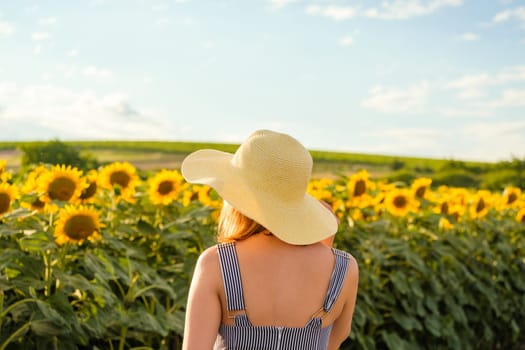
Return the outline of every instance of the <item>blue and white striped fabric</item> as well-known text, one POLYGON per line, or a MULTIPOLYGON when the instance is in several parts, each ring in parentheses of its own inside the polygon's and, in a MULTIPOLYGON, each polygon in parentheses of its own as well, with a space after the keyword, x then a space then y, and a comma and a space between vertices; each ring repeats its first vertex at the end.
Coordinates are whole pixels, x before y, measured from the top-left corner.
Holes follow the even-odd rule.
POLYGON ((331 277, 327 294, 322 309, 311 318, 305 326, 300 328, 269 326, 252 326, 244 311, 245 307, 238 260, 234 242, 218 244, 218 250, 220 263, 226 296, 228 312, 235 312, 234 325, 221 324, 214 348, 216 350, 222 349, 235 350, 260 350, 264 349, 281 350, 297 349, 306 350, 314 350, 327 349, 332 325, 322 328, 322 315, 330 311, 340 293, 347 271, 349 257, 348 253, 332 248, 336 261, 331 277))

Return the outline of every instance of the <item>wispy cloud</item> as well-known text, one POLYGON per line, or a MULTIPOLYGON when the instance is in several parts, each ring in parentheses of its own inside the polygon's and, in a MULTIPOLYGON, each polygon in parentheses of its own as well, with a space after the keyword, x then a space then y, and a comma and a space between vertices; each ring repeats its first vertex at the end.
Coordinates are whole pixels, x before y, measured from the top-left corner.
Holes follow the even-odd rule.
POLYGON ((495 108, 503 108, 520 107, 525 106, 525 89, 505 89, 499 98, 489 103, 489 106, 495 108))
POLYGON ((35 41, 40 41, 49 40, 51 37, 50 33, 46 32, 36 32, 32 34, 32 39, 35 41))
POLYGON ((9 121, 5 127, 18 124, 32 124, 31 128, 19 128, 26 130, 24 135, 19 135, 22 139, 56 137, 72 139, 169 139, 173 134, 172 126, 163 121, 157 112, 140 108, 134 105, 124 93, 114 93, 101 95, 90 92, 79 92, 54 85, 31 85, 22 87, 11 84, 1 83, 0 88, 0 106, 3 106, 0 121, 9 121))
POLYGON ((82 74, 87 77, 93 77, 99 80, 104 80, 111 79, 113 76, 113 72, 107 69, 103 69, 92 65, 88 66, 87 66, 82 70, 82 74))
POLYGON ((343 37, 339 40, 339 44, 342 46, 349 46, 353 44, 354 42, 354 40, 352 36, 348 35, 343 37))
POLYGON ((507 84, 507 83, 525 81, 525 65, 509 67, 503 69, 498 72, 491 74, 485 72, 473 75, 467 75, 455 80, 451 81, 445 85, 445 88, 450 89, 458 90, 458 97, 463 98, 472 98, 486 96, 488 87, 507 84))
MULTIPOLYGON (((380 7, 370 7, 362 9, 357 7, 333 5, 310 5, 306 7, 306 13, 313 15, 318 15, 330 18, 337 21, 341 21, 353 18, 357 16, 361 16, 375 19, 392 20, 404 20, 412 18, 431 14, 444 7, 456 7, 463 4, 463 0, 432 0, 428 1, 414 0, 395 0, 391 1, 382 1, 380 7)), ((287 1, 285 0, 275 0, 278 1, 287 1)))
POLYGON ((392 20, 402 20, 430 14, 444 7, 459 6, 463 4, 463 0, 434 0, 423 2, 419 0, 395 0, 391 1, 382 1, 380 8, 370 8, 364 11, 364 15, 367 17, 374 18, 392 20))
POLYGON ((479 35, 469 32, 468 32, 459 36, 459 39, 465 41, 477 41, 480 39, 479 36, 479 35))
POLYGON ((42 18, 38 20, 38 24, 40 25, 47 26, 55 25, 57 21, 58 20, 54 17, 45 17, 47 18, 42 18))
POLYGON ((484 122, 478 122, 469 124, 456 131, 461 133, 460 137, 466 140, 470 140, 472 147, 464 150, 464 154, 474 159, 476 158, 485 160, 490 159, 495 161, 507 159, 513 156, 524 156, 523 150, 525 149, 525 121, 497 121, 491 122, 488 121, 484 122))
POLYGON ((327 6, 313 5, 309 5, 306 9, 306 13, 312 15, 317 15, 327 17, 334 20, 339 21, 349 19, 357 15, 357 9, 353 7, 347 6, 339 6, 331 5, 327 6))
POLYGON ((8 22, 0 20, 0 36, 6 36, 11 35, 14 31, 15 29, 13 25, 12 25, 8 22))
POLYGON ((68 57, 76 57, 78 54, 78 50, 74 49, 72 49, 68 51, 67 54, 68 57))
POLYGON ((492 21, 495 23, 500 23, 508 21, 512 19, 516 19, 517 20, 522 24, 523 28, 525 28, 525 7, 519 7, 505 10, 498 13, 494 16, 492 21))
MULTIPOLYGON (((375 140, 374 145, 367 147, 361 151, 368 152, 386 154, 399 154, 397 155, 410 154, 424 155, 435 154, 435 150, 439 150, 439 145, 444 137, 444 133, 440 130, 432 128, 416 127, 408 127, 404 128, 396 127, 386 127, 366 132, 366 137, 375 140)), ((359 146, 352 149, 360 151, 359 146)))
POLYGON ((299 0, 270 0, 270 1, 272 8, 279 9, 298 1, 299 0))
POLYGON ((429 84, 424 81, 407 88, 385 88, 381 86, 375 87, 369 91, 369 96, 362 103, 363 107, 386 113, 409 113, 420 112, 425 107, 429 89, 429 84))

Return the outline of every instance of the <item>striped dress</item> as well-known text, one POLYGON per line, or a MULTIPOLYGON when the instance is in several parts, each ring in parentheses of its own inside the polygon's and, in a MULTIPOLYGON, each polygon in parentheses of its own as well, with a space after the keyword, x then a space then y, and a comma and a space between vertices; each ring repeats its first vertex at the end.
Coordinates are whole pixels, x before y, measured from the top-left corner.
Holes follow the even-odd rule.
POLYGON ((218 244, 218 250, 220 263, 226 296, 228 313, 235 314, 233 325, 221 324, 215 344, 213 349, 244 350, 257 350, 261 349, 286 350, 292 349, 311 350, 327 349, 332 325, 322 328, 322 317, 331 310, 341 290, 347 271, 349 257, 348 253, 332 248, 335 258, 335 265, 331 276, 327 293, 322 307, 307 323, 304 327, 252 326, 246 314, 239 266, 234 242, 218 244))

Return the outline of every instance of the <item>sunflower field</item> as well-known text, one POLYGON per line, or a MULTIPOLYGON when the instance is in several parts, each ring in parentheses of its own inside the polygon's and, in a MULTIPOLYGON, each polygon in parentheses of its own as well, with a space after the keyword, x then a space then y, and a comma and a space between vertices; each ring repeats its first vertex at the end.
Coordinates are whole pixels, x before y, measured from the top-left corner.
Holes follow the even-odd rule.
MULTIPOLYGON (((114 162, 86 172, 66 165, 39 165, 14 173, 7 170, 5 161, 0 160, 0 349, 180 349, 187 293, 196 259, 203 250, 215 243, 215 223, 222 202, 210 187, 187 184, 176 169, 143 172, 126 162, 114 162)), ((525 342, 525 195, 519 187, 509 187, 501 192, 432 185, 432 178, 419 178, 409 183, 383 182, 371 179, 365 170, 351 175, 311 180, 308 190, 313 196, 330 204, 341 221, 334 245, 352 253, 359 263, 360 282, 351 335, 341 349, 523 349, 525 342)))

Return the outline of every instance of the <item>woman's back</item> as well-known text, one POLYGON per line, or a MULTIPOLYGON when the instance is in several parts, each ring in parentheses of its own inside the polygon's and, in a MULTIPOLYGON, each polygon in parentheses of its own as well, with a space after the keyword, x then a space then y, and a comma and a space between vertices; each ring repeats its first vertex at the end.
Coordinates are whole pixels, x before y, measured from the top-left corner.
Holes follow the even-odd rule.
MULTIPOLYGON (((331 275, 334 268, 335 259, 331 249, 322 244, 299 246, 289 245, 270 235, 254 235, 246 240, 236 243, 236 250, 239 262, 243 293, 247 316, 253 325, 296 327, 303 327, 322 306, 326 296, 331 275)), ((222 289, 221 300, 223 315, 227 315, 225 294, 222 289)), ((336 315, 342 306, 339 299, 333 311, 336 315)), ((325 327, 332 322, 334 317, 327 317, 324 323, 325 327)), ((224 316, 223 323, 232 325, 232 320, 224 316)))

